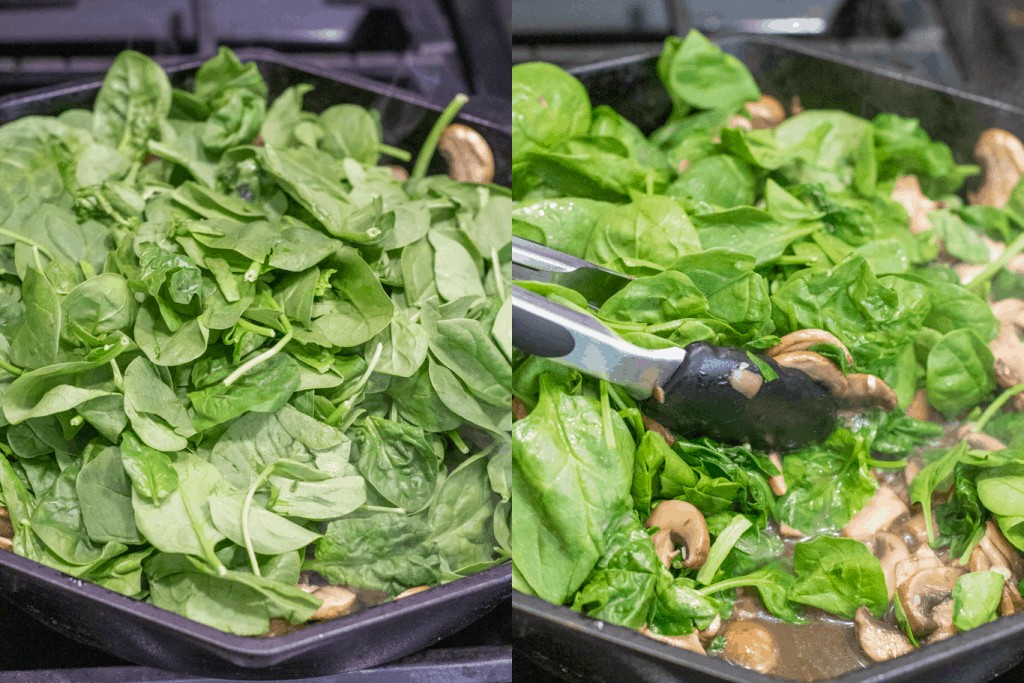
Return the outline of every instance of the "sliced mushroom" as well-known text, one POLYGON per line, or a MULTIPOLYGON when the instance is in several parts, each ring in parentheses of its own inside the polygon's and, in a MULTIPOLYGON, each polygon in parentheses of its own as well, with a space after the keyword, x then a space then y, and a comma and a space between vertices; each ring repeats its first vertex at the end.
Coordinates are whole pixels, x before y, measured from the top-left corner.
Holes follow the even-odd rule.
POLYGON ((1014 298, 1002 299, 991 304, 991 309, 994 316, 1001 322, 1011 324, 1019 331, 1024 330, 1024 299, 1014 298))
POLYGON ((1007 616, 1024 611, 1024 601, 1016 585, 1011 582, 1005 582, 1003 588, 1002 596, 1000 601, 999 608, 1000 615, 1007 616))
POLYGON ((769 485, 773 493, 777 496, 783 496, 787 491, 787 485, 783 473, 783 467, 780 456, 777 453, 773 452, 768 455, 769 459, 778 470, 780 474, 774 476, 769 479, 769 485))
POLYGON ((452 124, 444 129, 438 143, 438 150, 448 163, 450 177, 458 181, 484 184, 493 182, 495 168, 494 155, 484 137, 474 129, 462 124, 452 124))
POLYGON ((707 627, 699 632, 699 638, 702 644, 706 644, 713 640, 717 636, 721 629, 723 623, 720 616, 718 614, 707 627))
POLYGON ((746 363, 741 363, 728 374, 728 381, 731 387, 738 393, 750 399, 757 395, 763 385, 764 379, 761 375, 750 370, 746 363))
POLYGON ((779 534, 784 538, 799 539, 806 538, 807 534, 796 528, 784 523, 779 523, 779 534))
MULTIPOLYGON (((1024 345, 1021 341, 1018 329, 1015 325, 1001 321, 999 333, 989 345, 994 357, 994 372, 998 385, 1002 388, 1009 388, 1024 381, 1024 345)), ((1009 400, 1009 406, 1016 411, 1024 410, 1024 394, 1018 394, 1009 400)))
POLYGON ((1007 575, 1007 579, 1016 584, 1024 577, 1024 560, 1014 546, 1010 544, 994 521, 988 520, 986 524, 986 532, 974 550, 980 550, 986 555, 990 568, 997 570, 1002 569, 1007 575))
POLYGON ((824 330, 813 328, 807 328, 790 333, 781 337, 778 343, 766 351, 767 357, 774 358, 779 355, 795 351, 806 351, 811 346, 818 344, 831 344, 841 349, 849 364, 853 364, 853 358, 846 346, 834 335, 824 330))
POLYGON ((700 654, 706 654, 696 631, 690 633, 690 634, 674 636, 667 636, 654 633, 645 625, 639 632, 644 635, 657 641, 683 649, 700 654))
POLYGON ((358 596, 346 586, 334 585, 314 586, 307 584, 298 584, 300 589, 320 599, 322 603, 309 619, 316 621, 334 619, 351 613, 358 603, 358 596))
POLYGON ((894 391, 881 379, 873 375, 867 374, 856 373, 846 376, 847 388, 845 393, 836 395, 848 406, 857 408, 866 407, 876 407, 888 411, 895 409, 898 404, 898 398, 894 391))
MULTIPOLYGON (((925 544, 924 547, 930 550, 927 546, 927 529, 923 513, 920 512, 911 516, 901 523, 899 527, 900 532, 908 543, 915 545, 925 544)), ((908 463, 908 467, 921 461, 918 459, 913 459, 908 463)))
POLYGON ((912 484, 917 475, 920 473, 923 464, 920 458, 915 456, 907 461, 907 463, 904 469, 904 480, 908 489, 912 484))
POLYGON ((897 563, 896 568, 895 578, 897 589, 911 577, 917 573, 926 569, 942 567, 943 563, 935 553, 926 543, 917 548, 911 556, 907 559, 897 563))
POLYGON ((297 630, 298 626, 290 623, 287 619, 279 618, 271 618, 269 621, 269 627, 268 631, 260 635, 261 638, 279 637, 297 630))
POLYGON ((967 443, 971 449, 987 451, 996 451, 1004 449, 1006 446, 998 439, 987 434, 972 431, 972 425, 966 424, 957 431, 957 438, 967 443))
POLYGON ((750 119, 741 115, 734 115, 729 121, 726 126, 728 128, 735 129, 752 130, 754 126, 750 119))
POLYGON ((426 585, 422 585, 409 588, 395 596, 393 599, 395 601, 415 595, 426 591, 430 589, 430 586, 426 585))
POLYGON ((950 598, 941 603, 932 610, 932 617, 938 625, 936 629, 930 633, 923 643, 927 644, 932 644, 946 639, 956 634, 957 629, 953 622, 953 600, 950 598))
POLYGON ((910 552, 905 542, 897 535, 887 532, 881 532, 864 542, 874 555, 879 559, 884 575, 890 601, 896 591, 896 565, 910 557, 910 552))
POLYGON ((1024 143, 1010 132, 995 127, 982 132, 974 149, 974 154, 984 174, 984 183, 978 191, 969 195, 971 204, 1002 207, 1006 204, 1013 189, 1024 172, 1024 143))
POLYGON ((930 231, 932 227, 930 221, 929 214, 943 205, 939 202, 933 201, 924 194, 916 176, 899 176, 895 182, 891 195, 891 199, 902 205, 906 210, 909 217, 909 227, 911 232, 915 234, 930 231))
POLYGON ((529 416, 529 410, 520 398, 512 398, 511 408, 513 417, 516 421, 524 419, 529 416))
POLYGON ((706 522, 700 510, 688 502, 675 500, 660 502, 645 522, 648 528, 658 528, 657 532, 652 536, 659 558, 666 567, 670 566, 673 559, 678 552, 675 547, 682 545, 686 550, 686 556, 681 565, 689 569, 697 569, 702 567, 707 558, 710 547, 710 540, 706 522))
POLYGON ((644 426, 646 430, 655 432, 662 436, 666 443, 670 446, 675 443, 675 437, 668 429, 654 419, 644 415, 642 418, 644 426))
POLYGON ((396 165, 392 165, 388 166, 389 171, 390 170, 392 177, 396 180, 403 182, 409 180, 410 177, 408 171, 404 167, 396 165))
POLYGON ((864 541, 870 538, 879 532, 887 529, 895 520, 909 512, 907 505, 902 501, 892 488, 883 485, 878 487, 870 501, 860 510, 853 517, 842 529, 842 535, 851 538, 864 541))
POLYGON ((904 634, 896 627, 875 618, 867 608, 862 606, 856 611, 854 621, 855 633, 863 651, 873 662, 883 662, 912 652, 914 648, 904 634))
POLYGON ((928 400, 926 389, 916 391, 912 400, 905 411, 906 415, 915 419, 927 421, 938 422, 942 421, 941 416, 931 406, 928 400))
POLYGON ((841 396, 847 394, 847 378, 838 367, 822 355, 809 351, 790 351, 776 355, 774 359, 780 366, 792 368, 800 371, 807 375, 813 380, 823 385, 834 395, 841 396))
MULTIPOLYGON (((940 566, 921 570, 917 572, 897 587, 897 594, 911 630, 918 638, 928 636, 946 624, 946 608, 943 604, 951 600, 952 590, 962 571, 953 567, 940 566)), ((947 618, 951 624, 952 614, 950 610, 947 618)))
POLYGON ((796 116, 804 111, 804 108, 802 104, 802 101, 799 95, 792 95, 790 102, 790 111, 792 116, 796 116))
POLYGON ((778 646, 774 637, 769 630, 762 625, 752 621, 733 621, 727 625, 725 632, 726 643, 721 656, 733 663, 761 673, 769 673, 777 666, 779 658, 778 646))
POLYGON ((786 113, 784 108, 780 101, 770 95, 763 94, 758 101, 747 103, 746 108, 751 117, 752 125, 754 129, 772 129, 778 126, 786 117, 786 113))

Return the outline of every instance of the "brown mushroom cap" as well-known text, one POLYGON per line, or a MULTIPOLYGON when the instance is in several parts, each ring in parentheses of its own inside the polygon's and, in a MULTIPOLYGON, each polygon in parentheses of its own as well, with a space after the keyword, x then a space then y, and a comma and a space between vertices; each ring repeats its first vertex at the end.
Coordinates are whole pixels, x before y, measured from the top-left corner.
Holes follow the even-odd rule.
POLYGON ((790 351, 776 355, 773 359, 781 366, 791 368, 801 371, 815 381, 826 387, 833 395, 840 396, 847 393, 847 378, 838 367, 822 355, 811 351, 790 351))
POLYGON ((753 129, 772 129, 778 126, 786 117, 786 113, 784 108, 780 101, 771 95, 762 94, 761 98, 755 102, 751 102, 747 103, 745 108, 751 116, 751 121, 753 129))
POLYGON ((783 496, 787 491, 787 487, 783 472, 783 467, 779 453, 772 452, 767 456, 774 466, 779 470, 780 474, 774 476, 769 479, 769 485, 773 493, 777 496, 783 496))
POLYGON ((863 541, 869 539, 879 532, 885 530, 897 519, 909 512, 907 505, 891 487, 882 485, 877 488, 874 495, 864 507, 855 514, 842 530, 842 535, 851 538, 863 541))
POLYGON ((781 337, 778 343, 767 350, 766 354, 769 358, 774 358, 779 355, 795 351, 806 351, 811 346, 818 344, 831 344, 841 349, 848 363, 852 365, 854 361, 850 352, 838 337, 825 330, 814 328, 798 330, 781 337))
POLYGON ((970 204, 1002 207, 1006 204, 1013 189, 1019 181, 1024 168, 1024 144, 1015 136, 1006 130, 991 128, 982 132, 974 149, 974 155, 982 169, 984 174, 984 182, 977 192, 969 194, 970 204))
POLYGON ((1003 450, 1006 446, 1001 441, 989 435, 973 431, 973 424, 963 424, 957 431, 956 438, 965 441, 972 449, 990 451, 1003 450))
POLYGON ((905 542, 895 534, 887 532, 881 532, 864 542, 874 555, 879 559, 884 575, 890 601, 896 590, 896 565, 910 557, 910 552, 905 542))
POLYGON ((873 662, 883 662, 912 652, 914 647, 899 629, 875 618, 866 607, 862 606, 856 611, 854 621, 855 633, 863 651, 873 662))
POLYGON ((707 558, 710 547, 710 539, 705 519, 700 510, 688 502, 675 500, 667 500, 658 504, 646 521, 647 528, 659 528, 652 538, 662 563, 668 567, 676 553, 676 545, 683 545, 686 549, 686 556, 682 565, 689 569, 697 569, 703 566, 707 558))
POLYGON ((932 549, 923 540, 921 544, 910 557, 896 564, 895 580, 897 588, 915 574, 925 569, 943 566, 942 562, 932 549))
POLYGON ((358 603, 358 596, 346 586, 335 585, 313 586, 306 584, 298 584, 300 589, 320 599, 322 603, 309 619, 316 621, 333 619, 350 614, 358 603))
POLYGON ((779 659, 778 646, 773 635, 762 625, 752 621, 734 621, 726 625, 725 635, 726 643, 721 656, 733 663, 761 673, 769 673, 777 666, 779 659))
POLYGON ((513 398, 512 400, 511 407, 513 418, 518 421, 526 418, 529 414, 529 410, 520 398, 513 398))
POLYGON ((658 433, 665 440, 666 444, 670 446, 675 443, 675 437, 669 430, 660 423, 653 419, 643 414, 642 418, 644 426, 646 430, 658 433))
POLYGON ((858 373, 854 373, 846 376, 847 388, 845 394, 836 394, 848 407, 876 407, 889 412, 898 406, 898 398, 894 391, 882 380, 874 375, 858 373))
POLYGON ((395 601, 409 597, 426 591, 430 589, 430 585, 422 585, 409 588, 395 596, 393 599, 395 601))
POLYGON ((720 631, 723 623, 720 615, 716 615, 707 628, 706 628, 699 632, 699 637, 702 644, 708 643, 716 637, 720 631))
POLYGON ((940 203, 932 200, 923 193, 918 178, 912 175, 898 177, 895 182, 890 197, 905 208, 909 217, 909 231, 916 234, 932 230, 929 216, 931 212, 941 207, 940 203))
POLYGON ((1005 582, 1003 588, 1002 596, 1000 602, 999 609, 1000 615, 1007 616, 1024 611, 1024 599, 1021 595, 1018 588, 1011 582, 1005 582))
POLYGON ((924 640, 925 644, 930 644, 944 640, 956 634, 958 630, 953 623, 953 601, 951 597, 941 603, 933 609, 932 616, 939 626, 924 640))
POLYGON ((643 635, 660 642, 700 654, 706 654, 696 631, 685 635, 669 636, 653 633, 646 625, 638 631, 643 635))
MULTIPOLYGON (((945 624, 945 607, 936 609, 951 599, 953 588, 962 571, 953 567, 942 566, 924 569, 914 574, 897 587, 897 594, 911 630, 916 637, 926 637, 945 624)), ((951 623, 952 615, 951 610, 948 617, 951 623)))
POLYGON ((474 129, 462 124, 452 124, 444 129, 438 143, 438 150, 448 163, 450 177, 458 181, 487 184, 493 181, 495 169, 494 155, 484 137, 474 129))

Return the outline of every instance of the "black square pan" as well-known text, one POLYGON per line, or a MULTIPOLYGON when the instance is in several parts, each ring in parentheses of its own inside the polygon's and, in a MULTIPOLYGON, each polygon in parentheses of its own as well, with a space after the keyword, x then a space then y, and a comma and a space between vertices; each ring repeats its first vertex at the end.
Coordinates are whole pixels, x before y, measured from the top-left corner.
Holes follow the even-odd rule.
MULTIPOLYGON (((1024 135, 1024 109, 911 77, 876 66, 867 66, 779 39, 736 37, 721 41, 721 47, 741 59, 749 67, 762 90, 788 104, 792 96, 799 96, 804 107, 838 109, 869 118, 886 111, 917 118, 933 138, 948 144, 959 162, 968 163, 980 131, 995 126, 1024 135)), ((517 653, 565 679, 599 683, 684 681, 688 683, 769 683, 784 680, 742 669, 717 658, 699 655, 659 643, 629 629, 600 622, 533 597, 514 593, 513 604, 517 653)), ((1004 618, 894 660, 847 674, 836 680, 846 683, 983 683, 1006 671, 1024 659, 1024 613, 1004 618)), ((594 105, 607 104, 649 133, 666 120, 672 106, 656 73, 657 54, 613 60, 574 71, 589 91, 594 105)))
MULTIPOLYGON (((143 602, 136 601, 7 552, 0 552, 0 593, 23 610, 64 635, 123 659, 158 668, 224 678, 299 678, 377 666, 429 646, 478 620, 511 593, 511 567, 506 564, 396 602, 381 605, 335 621, 316 624, 284 636, 263 639, 230 635, 143 602)), ((321 73, 268 50, 238 51, 239 59, 256 62, 268 84, 271 98, 299 82, 316 86, 305 98, 307 108, 316 112, 336 103, 354 103, 380 111, 385 141, 417 152, 444 103, 433 103, 399 89, 355 76, 321 73)), ((0 98, 0 124, 28 115, 52 115, 73 107, 90 107, 101 83, 96 81, 0 98)), ((511 123, 493 123, 469 105, 459 120, 475 128, 487 139, 495 155, 496 182, 507 185, 511 182, 511 123)), ((197 61, 167 67, 173 86, 187 85, 201 63, 197 61)), ((444 173, 440 163, 431 172, 444 173)))

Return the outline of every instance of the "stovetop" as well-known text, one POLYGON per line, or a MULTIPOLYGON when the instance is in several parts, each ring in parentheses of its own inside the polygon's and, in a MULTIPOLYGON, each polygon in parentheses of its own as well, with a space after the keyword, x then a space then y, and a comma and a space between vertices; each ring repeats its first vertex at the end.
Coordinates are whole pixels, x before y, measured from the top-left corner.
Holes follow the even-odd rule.
MULTIPOLYGON (((22 613, 4 600, 0 601, 0 683, 213 683, 221 680, 196 677, 143 667, 119 660, 60 636, 22 613)), ((470 627, 432 647, 399 661, 372 669, 309 679, 305 683, 509 683, 513 680, 512 659, 511 604, 505 603, 470 627)))

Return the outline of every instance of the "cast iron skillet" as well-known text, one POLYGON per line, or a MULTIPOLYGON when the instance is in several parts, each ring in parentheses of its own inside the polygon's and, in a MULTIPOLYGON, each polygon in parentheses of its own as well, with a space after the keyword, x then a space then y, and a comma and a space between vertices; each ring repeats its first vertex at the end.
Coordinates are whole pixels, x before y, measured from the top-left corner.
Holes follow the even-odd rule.
MULTIPOLYGON (((224 678, 299 678, 375 666, 418 651, 475 622, 508 596, 511 590, 511 568, 507 564, 398 601, 382 605, 333 621, 316 624, 285 636, 263 639, 230 635, 143 602, 136 601, 7 552, 0 552, 0 593, 23 610, 64 635, 125 660, 158 668, 224 678)), ((306 108, 316 112, 337 103, 354 103, 380 111, 385 142, 418 151, 441 107, 406 91, 355 76, 322 73, 267 50, 238 51, 241 60, 255 62, 267 81, 272 98, 295 83, 312 83, 316 89, 305 97, 306 108)), ((27 115, 53 115, 72 107, 90 107, 101 82, 89 82, 0 98, 0 124, 27 115)), ((459 120, 477 129, 487 139, 495 155, 496 183, 511 184, 511 120, 496 123, 470 103, 459 120)), ((187 85, 201 63, 197 61, 167 67, 173 86, 187 85)), ((430 172, 445 173, 440 162, 430 172)))
MULTIPOLYGON (((806 109, 838 109, 869 118, 886 111, 917 118, 933 138, 949 144, 958 160, 967 164, 980 131, 996 126, 1024 135, 1024 109, 899 74, 877 66, 867 66, 779 39, 735 37, 720 41, 721 48, 739 57, 751 70, 763 92, 774 95, 788 106, 791 96, 798 95, 806 109)), ((781 679, 752 672, 713 657, 699 655, 656 642, 632 630, 599 622, 533 597, 515 593, 513 599, 517 655, 527 656, 541 667, 564 678, 592 683, 659 682, 679 680, 689 683, 767 683, 781 679)), ((838 679, 844 683, 916 683, 920 681, 970 683, 988 681, 1024 660, 1024 614, 1006 617, 895 660, 850 673, 838 679)), ((655 71, 657 54, 620 59, 582 68, 574 72, 589 90, 594 105, 608 104, 648 133, 665 121, 671 106, 655 71)))

